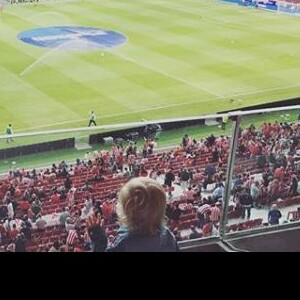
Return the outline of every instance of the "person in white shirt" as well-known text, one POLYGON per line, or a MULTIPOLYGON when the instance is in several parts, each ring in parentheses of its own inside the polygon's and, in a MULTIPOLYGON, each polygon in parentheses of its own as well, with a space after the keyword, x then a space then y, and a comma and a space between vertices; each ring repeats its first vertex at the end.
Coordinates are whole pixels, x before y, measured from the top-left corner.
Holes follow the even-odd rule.
POLYGON ((14 209, 11 201, 10 200, 7 206, 8 214, 8 218, 9 218, 13 219, 14 217, 14 209))
POLYGON ((41 215, 36 222, 36 226, 39 231, 43 231, 45 228, 47 223, 43 218, 41 215))
POLYGON ((90 127, 93 123, 96 127, 97 126, 96 121, 96 116, 94 112, 95 111, 91 111, 89 115, 89 122, 88 127, 90 127))
POLYGON ((70 230, 75 228, 75 225, 73 221, 69 216, 66 220, 65 227, 66 231, 68 232, 70 230))
POLYGON ((84 211, 83 209, 84 214, 88 214, 90 211, 93 205, 93 202, 91 197, 86 197, 84 204, 84 211))

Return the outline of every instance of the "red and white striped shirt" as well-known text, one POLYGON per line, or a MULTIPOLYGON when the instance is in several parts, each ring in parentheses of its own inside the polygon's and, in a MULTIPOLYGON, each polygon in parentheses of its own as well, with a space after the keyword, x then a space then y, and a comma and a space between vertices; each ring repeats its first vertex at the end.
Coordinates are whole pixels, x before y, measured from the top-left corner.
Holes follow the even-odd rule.
POLYGON ((66 241, 67 245, 74 245, 78 237, 76 230, 72 229, 70 229, 68 233, 67 239, 66 241))
POLYGON ((210 209, 211 213, 210 217, 211 221, 215 222, 219 221, 220 217, 220 210, 216 205, 215 207, 211 207, 210 209))
POLYGON ((205 204, 201 206, 200 206, 198 210, 198 213, 203 214, 208 211, 209 211, 211 207, 209 204, 205 204))

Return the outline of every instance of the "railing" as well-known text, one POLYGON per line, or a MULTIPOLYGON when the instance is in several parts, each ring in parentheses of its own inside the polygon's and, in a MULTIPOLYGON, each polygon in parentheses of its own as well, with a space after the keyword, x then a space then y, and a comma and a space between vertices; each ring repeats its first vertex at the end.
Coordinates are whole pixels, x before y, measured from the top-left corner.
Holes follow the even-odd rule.
MULTIPOLYGON (((297 208, 300 204, 300 125, 299 121, 300 105, 285 107, 231 112, 186 118, 166 119, 76 128, 0 135, 3 151, 14 151, 12 145, 17 143, 20 148, 27 147, 29 152, 28 143, 33 147, 31 139, 37 137, 39 141, 44 140, 51 136, 68 137, 68 141, 75 137, 74 144, 69 144, 70 148, 63 146, 62 153, 58 151, 59 146, 51 148, 52 142, 49 142, 51 152, 44 153, 39 164, 42 169, 54 163, 58 164, 62 160, 69 161, 74 165, 76 157, 84 161, 93 160, 93 150, 110 149, 112 144, 96 144, 92 150, 79 150, 73 149, 77 134, 86 136, 85 143, 88 147, 88 135, 108 132, 107 137, 113 132, 117 136, 117 129, 126 129, 133 130, 152 124, 160 124, 163 133, 156 141, 157 145, 153 154, 146 154, 145 168, 148 174, 156 163, 163 174, 170 165, 177 177, 182 168, 186 168, 195 175, 188 184, 200 193, 191 196, 186 193, 186 185, 179 181, 172 190, 166 190, 169 203, 177 203, 182 211, 180 218, 175 227, 170 223, 171 228, 184 240, 181 244, 182 251, 199 251, 201 245, 205 245, 207 251, 237 251, 241 248, 230 244, 231 240, 257 234, 261 235, 270 231, 274 232, 282 228, 294 226, 298 219, 297 208), (172 123, 176 129, 179 122, 199 121, 199 125, 188 126, 178 130, 177 146, 168 144, 169 134, 163 127, 170 128, 172 123), (173 158, 160 165, 164 150, 160 148, 161 144, 169 146, 168 151, 173 151, 173 158), (191 232, 191 225, 195 226, 197 231, 202 237, 201 242, 189 239, 191 232), (177 147, 182 142, 182 130, 191 137, 187 145, 181 145, 180 151, 177 147), (216 185, 222 183, 225 188, 217 187, 220 191, 216 192, 216 185), (211 141, 209 136, 212 132, 217 140, 211 141), (281 211, 280 219, 274 211, 281 211), (4 142, 11 137, 13 142, 4 142), (218 219, 218 209, 222 210, 218 219), (292 218, 287 219, 290 211, 292 218), (87 151, 89 156, 85 157, 87 151)), ((39 159, 38 149, 33 152, 32 165, 28 164, 28 156, 0 158, 0 167, 6 163, 5 175, 10 171, 12 174, 24 166, 27 170, 36 167, 34 158, 39 159)), ((94 196, 96 200, 104 200, 112 190, 117 192, 125 181, 114 177, 114 170, 108 174, 109 182, 98 184, 94 196)), ((56 215, 62 205, 51 204, 50 197, 51 184, 46 184, 47 195, 42 207, 46 215, 56 215)), ((85 170, 81 175, 71 175, 76 187, 83 184, 89 176, 89 171, 85 170)), ((140 137, 138 156, 142 157, 143 136, 140 137)), ((59 180, 54 183, 59 185, 63 182, 59 180)), ((172 137, 177 132, 173 128, 172 137)), ((127 167, 126 158, 123 167, 127 167)), ((124 147, 128 144, 124 139, 124 147)), ((163 176, 157 180, 163 181, 163 176)))

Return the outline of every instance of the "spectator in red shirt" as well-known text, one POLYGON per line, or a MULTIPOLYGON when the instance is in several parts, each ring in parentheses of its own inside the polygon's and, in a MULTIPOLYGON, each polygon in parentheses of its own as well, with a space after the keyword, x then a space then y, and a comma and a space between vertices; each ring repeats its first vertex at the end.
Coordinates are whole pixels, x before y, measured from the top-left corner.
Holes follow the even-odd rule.
POLYGON ((105 200, 101 207, 102 211, 102 212, 104 219, 109 220, 111 219, 113 211, 113 205, 107 200, 105 200))
POLYGON ((219 208, 221 204, 219 203, 221 202, 216 202, 216 203, 211 205, 210 212, 211 212, 210 217, 210 219, 213 223, 215 225, 219 222, 221 214, 220 208, 219 208))
POLYGON ((11 231, 9 232, 9 236, 13 239, 17 237, 17 236, 20 232, 17 228, 16 224, 13 224, 12 227, 13 227, 11 231))
POLYGON ((184 194, 187 200, 190 201, 194 200, 195 191, 191 188, 193 187, 188 187, 188 190, 183 192, 185 193, 184 194))
POLYGON ((26 213, 26 215, 30 206, 29 202, 25 199, 22 200, 18 202, 20 203, 17 204, 19 204, 18 208, 23 212, 21 213, 26 213))
POLYGON ((57 192, 55 192, 51 197, 51 199, 50 200, 52 204, 58 204, 60 201, 60 194, 57 192))
POLYGON ((274 173, 274 177, 279 180, 281 180, 279 181, 283 180, 284 174, 284 167, 283 166, 276 168, 276 169, 274 173))
POLYGON ((213 225, 212 221, 209 221, 203 226, 202 231, 202 235, 203 237, 207 237, 212 235, 213 225))

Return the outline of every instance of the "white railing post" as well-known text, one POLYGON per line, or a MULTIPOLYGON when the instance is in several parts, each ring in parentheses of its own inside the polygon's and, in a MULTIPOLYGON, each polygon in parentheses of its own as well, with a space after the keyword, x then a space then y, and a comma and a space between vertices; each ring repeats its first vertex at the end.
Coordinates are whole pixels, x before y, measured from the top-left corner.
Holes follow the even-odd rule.
POLYGON ((229 153, 227 164, 226 177, 226 181, 223 202, 222 211, 220 223, 219 231, 221 238, 224 238, 226 233, 226 227, 228 216, 228 208, 231 194, 231 190, 232 178, 234 166, 238 138, 240 127, 240 122, 241 116, 237 115, 231 117, 232 121, 232 131, 230 144, 229 153))

